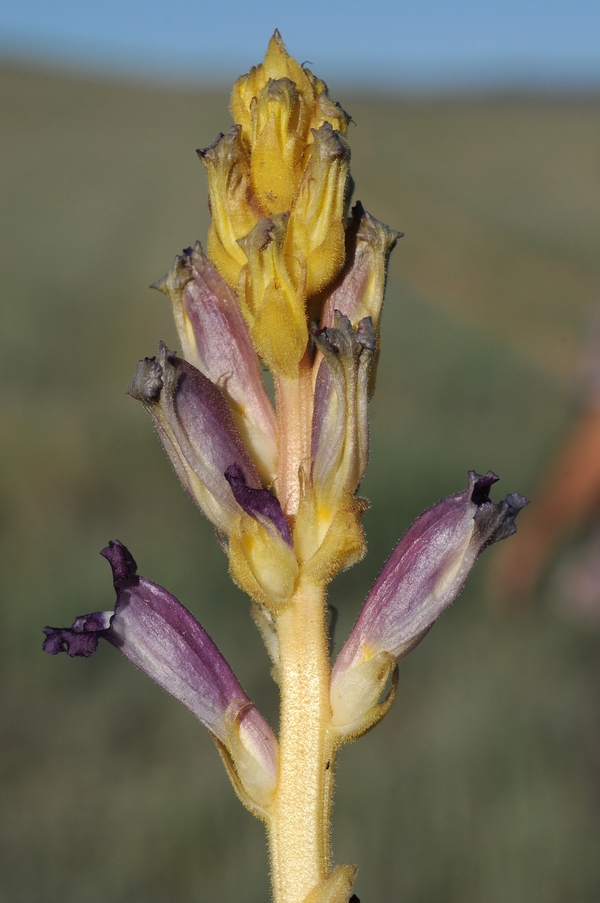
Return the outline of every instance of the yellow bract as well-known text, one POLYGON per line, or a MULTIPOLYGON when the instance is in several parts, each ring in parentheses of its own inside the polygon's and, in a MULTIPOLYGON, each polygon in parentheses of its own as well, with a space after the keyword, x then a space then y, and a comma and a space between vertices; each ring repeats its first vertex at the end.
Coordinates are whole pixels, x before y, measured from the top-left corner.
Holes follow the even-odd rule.
POLYGON ((293 595, 298 574, 298 565, 293 551, 275 531, 272 532, 251 516, 244 514, 235 523, 231 534, 228 549, 229 560, 232 576, 241 588, 254 600, 268 609, 277 609, 281 604, 285 604, 293 595))
POLYGON ((297 374, 297 365, 304 353, 309 338, 303 297, 297 290, 287 270, 284 248, 288 223, 288 214, 261 219, 252 231, 239 242, 248 260, 240 273, 238 283, 238 296, 242 310, 250 327, 252 338, 258 353, 272 370, 282 375, 292 377, 297 374))

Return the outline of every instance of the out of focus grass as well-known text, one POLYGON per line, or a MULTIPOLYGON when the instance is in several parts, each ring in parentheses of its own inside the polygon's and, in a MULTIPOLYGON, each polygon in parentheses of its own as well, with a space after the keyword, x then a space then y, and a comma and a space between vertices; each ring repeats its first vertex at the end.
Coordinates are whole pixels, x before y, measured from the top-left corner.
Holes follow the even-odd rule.
MULTIPOLYGON (((0 899, 17 903, 182 903, 268 900, 267 863, 261 828, 236 802, 207 733, 186 712, 107 646, 89 662, 41 655, 41 628, 113 604, 108 565, 96 553, 112 537, 129 544, 142 573, 168 587, 195 612, 229 658, 250 695, 276 720, 276 701, 264 652, 250 624, 246 601, 228 582, 226 564, 209 527, 183 494, 141 409, 123 393, 138 358, 154 352, 160 338, 177 347, 165 299, 145 287, 164 273, 176 252, 207 233, 204 177, 194 152, 229 126, 225 94, 118 86, 6 67, 0 71, 3 136, 1 154, 2 411, 2 781, 0 899)), ((371 547, 366 560, 332 587, 343 640, 373 579, 399 534, 424 507, 465 485, 467 468, 498 470, 503 491, 530 492, 573 408, 572 369, 600 280, 597 246, 600 223, 600 98, 480 98, 419 101, 353 96, 331 86, 357 123, 350 128, 357 195, 374 215, 407 233, 394 255, 388 290, 378 390, 372 405, 372 465, 363 488, 373 505, 365 520, 371 547)), ((360 864, 357 892, 363 903, 532 903, 596 903, 600 896, 598 635, 560 621, 545 603, 517 620, 500 620, 490 611, 483 559, 467 590, 427 639, 402 665, 398 702, 384 724, 341 756, 334 837, 336 859, 360 864)))

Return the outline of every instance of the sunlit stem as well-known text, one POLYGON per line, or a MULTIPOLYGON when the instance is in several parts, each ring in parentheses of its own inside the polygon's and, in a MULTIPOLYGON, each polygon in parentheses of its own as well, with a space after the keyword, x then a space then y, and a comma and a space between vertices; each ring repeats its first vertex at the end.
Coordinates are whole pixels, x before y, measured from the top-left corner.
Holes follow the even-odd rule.
POLYGON ((298 378, 275 377, 278 426, 278 446, 277 493, 282 508, 287 515, 294 516, 297 512, 300 494, 299 471, 301 463, 308 460, 310 453, 313 397, 312 374, 312 367, 309 351, 299 363, 298 378))
POLYGON ((330 836, 331 832, 331 802, 334 768, 332 743, 329 728, 331 717, 329 693, 330 667, 326 622, 326 605, 324 588, 301 582, 294 600, 277 619, 277 633, 279 637, 281 705, 279 748, 279 781, 269 823, 269 838, 274 898, 275 903, 301 903, 315 886, 329 874, 331 866, 330 836))

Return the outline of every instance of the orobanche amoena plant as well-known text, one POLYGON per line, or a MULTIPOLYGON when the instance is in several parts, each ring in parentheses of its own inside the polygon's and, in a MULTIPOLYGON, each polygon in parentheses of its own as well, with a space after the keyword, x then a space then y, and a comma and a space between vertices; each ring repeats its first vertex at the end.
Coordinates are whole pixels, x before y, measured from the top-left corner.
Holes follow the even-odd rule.
POLYGON ((115 610, 78 617, 70 628, 45 628, 45 652, 90 657, 103 637, 188 708, 211 732, 238 797, 265 825, 268 838, 274 903, 348 903, 357 868, 349 864, 332 865, 330 827, 336 754, 341 746, 362 736, 389 711, 397 688, 398 661, 419 643, 439 615, 457 596, 482 549, 514 532, 514 517, 526 500, 514 493, 496 505, 488 497, 496 475, 470 473, 467 489, 439 502, 420 516, 398 543, 371 590, 354 627, 331 668, 326 587, 334 576, 363 557, 366 543, 360 521, 368 503, 356 493, 368 461, 368 400, 374 390, 387 259, 399 235, 366 213, 358 202, 350 212, 348 115, 327 96, 326 85, 288 55, 277 31, 261 64, 235 82, 230 105, 235 125, 199 154, 206 170, 212 219, 205 254, 199 244, 183 252, 157 286, 172 302, 182 356, 161 345, 157 356, 143 360, 128 390, 146 409, 184 487, 213 524, 229 559, 231 577, 252 599, 252 616, 266 644, 281 697, 278 738, 243 690, 226 660, 195 618, 164 588, 137 574, 133 555, 116 540, 101 552, 112 567, 116 597, 115 610), (274 407, 261 379, 261 364, 271 372, 275 389, 274 407))

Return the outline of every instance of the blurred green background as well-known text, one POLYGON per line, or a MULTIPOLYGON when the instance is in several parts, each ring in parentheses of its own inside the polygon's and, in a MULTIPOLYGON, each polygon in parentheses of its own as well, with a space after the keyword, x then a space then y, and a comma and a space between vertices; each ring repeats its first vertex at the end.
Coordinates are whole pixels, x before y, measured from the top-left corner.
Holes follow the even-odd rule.
MULTIPOLYGON (((161 89, 68 77, 6 65, 0 69, 1 154, 2 415, 2 781, 0 900, 18 903, 213 903, 263 903, 270 897, 262 827, 237 803, 207 732, 189 714, 106 644, 89 662, 41 654, 41 627, 113 605, 109 567, 97 554, 111 537, 127 543, 145 575, 170 589, 198 616, 232 664, 248 693, 276 723, 276 697, 244 597, 228 581, 227 565, 210 528, 181 490, 143 410, 123 393, 140 357, 155 353, 160 338, 177 347, 166 299, 146 286, 165 273, 175 254, 206 234, 208 219, 204 174, 194 152, 230 126, 226 93, 161 89)), ((365 520, 370 549, 366 560, 332 585, 332 602, 339 607, 338 645, 343 641, 375 576, 400 534, 425 507, 466 485, 466 470, 496 470, 503 478, 495 498, 514 489, 529 495, 575 410, 574 371, 587 319, 600 288, 600 96, 501 96, 426 98, 361 96, 336 87, 331 92, 355 118, 350 132, 356 195, 376 217, 407 233, 392 256, 377 393, 372 404, 372 456, 363 491, 373 504, 365 520)), ((479 563, 463 595, 402 667, 398 699, 387 721, 340 756, 334 834, 335 859, 360 864, 356 892, 363 903, 562 903, 600 900, 600 634, 559 618, 543 591, 536 607, 517 617, 500 617, 493 610, 486 573, 493 551, 479 563)))

